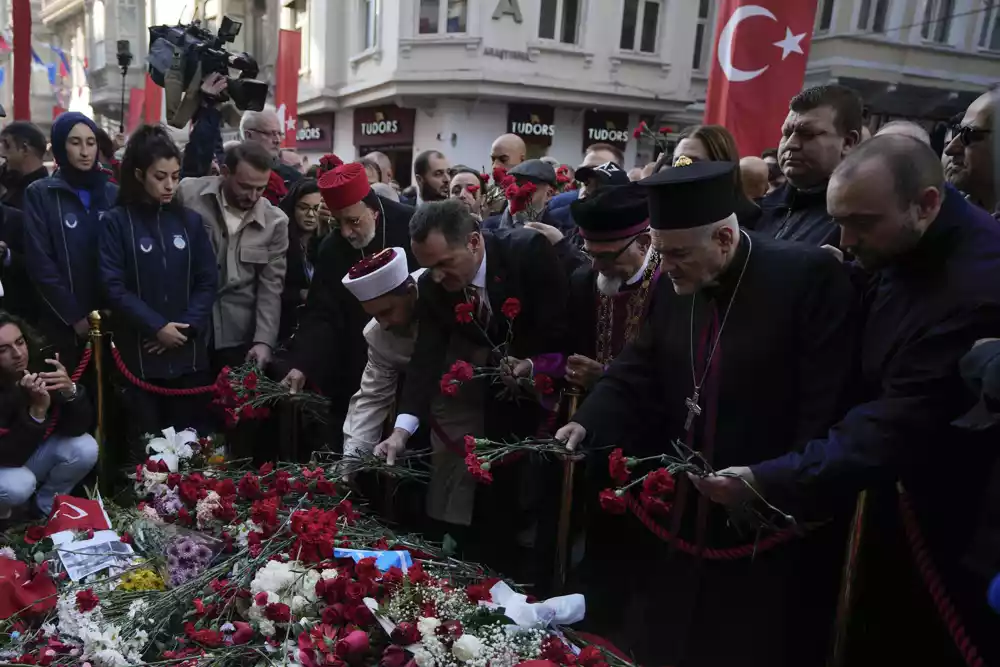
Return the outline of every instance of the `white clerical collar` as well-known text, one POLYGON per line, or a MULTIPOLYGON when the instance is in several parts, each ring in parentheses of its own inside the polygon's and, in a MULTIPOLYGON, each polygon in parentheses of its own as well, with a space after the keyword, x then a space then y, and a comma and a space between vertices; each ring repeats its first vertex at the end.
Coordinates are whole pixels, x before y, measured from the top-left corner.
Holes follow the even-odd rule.
POLYGON ((486 259, 486 253, 485 238, 483 241, 483 255, 477 272, 471 284, 476 287, 482 289, 486 289, 486 268, 487 264, 486 259))
POLYGON ((651 249, 647 251, 644 261, 638 272, 626 281, 625 285, 633 285, 641 280, 649 264, 651 253, 651 249))

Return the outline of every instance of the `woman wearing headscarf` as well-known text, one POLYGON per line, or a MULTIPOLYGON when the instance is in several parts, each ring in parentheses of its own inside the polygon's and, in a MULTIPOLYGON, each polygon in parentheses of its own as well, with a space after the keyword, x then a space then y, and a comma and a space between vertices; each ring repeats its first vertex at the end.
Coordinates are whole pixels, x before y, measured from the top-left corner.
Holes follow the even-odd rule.
POLYGON ((52 176, 32 183, 25 192, 25 255, 28 274, 41 300, 38 327, 48 340, 62 355, 63 365, 72 370, 79 358, 80 340, 88 335, 88 313, 101 306, 98 266, 98 242, 104 213, 113 205, 118 187, 109 182, 109 175, 100 168, 97 140, 97 127, 92 120, 77 112, 66 112, 53 122, 51 137, 52 150, 58 169, 52 176))
POLYGON ((287 266, 282 298, 282 309, 279 330, 279 341, 286 341, 295 331, 301 306, 305 304, 314 271, 314 262, 319 243, 326 232, 324 217, 328 217, 316 179, 304 178, 293 184, 289 192, 282 200, 279 206, 289 218, 289 245, 287 253, 287 266))

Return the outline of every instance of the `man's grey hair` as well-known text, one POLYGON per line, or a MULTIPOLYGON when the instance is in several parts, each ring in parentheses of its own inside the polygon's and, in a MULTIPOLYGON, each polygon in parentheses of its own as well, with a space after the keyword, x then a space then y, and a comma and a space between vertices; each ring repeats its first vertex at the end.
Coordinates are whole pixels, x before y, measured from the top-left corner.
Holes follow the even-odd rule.
POLYGON ((280 121, 276 112, 272 110, 256 111, 249 110, 244 112, 241 118, 239 126, 239 131, 241 139, 246 139, 246 131, 249 129, 255 129, 266 119, 274 119, 276 124, 280 121))
POLYGON ((929 134, 926 129, 917 123, 905 120, 895 120, 887 123, 878 130, 875 136, 883 136, 889 134, 896 134, 908 136, 917 140, 929 146, 931 145, 931 139, 929 134))
POLYGON ((371 183, 371 190, 378 195, 396 202, 399 202, 399 195, 395 189, 391 185, 381 182, 371 183))

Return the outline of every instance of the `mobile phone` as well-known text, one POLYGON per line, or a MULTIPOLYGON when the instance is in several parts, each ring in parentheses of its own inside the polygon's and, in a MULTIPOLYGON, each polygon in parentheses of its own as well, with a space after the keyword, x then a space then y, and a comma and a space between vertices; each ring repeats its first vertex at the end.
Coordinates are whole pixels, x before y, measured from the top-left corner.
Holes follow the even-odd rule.
POLYGON ((45 360, 53 358, 57 351, 54 345, 46 345, 35 351, 33 351, 29 360, 28 368, 28 372, 32 373, 47 372, 54 370, 52 366, 47 364, 45 360))

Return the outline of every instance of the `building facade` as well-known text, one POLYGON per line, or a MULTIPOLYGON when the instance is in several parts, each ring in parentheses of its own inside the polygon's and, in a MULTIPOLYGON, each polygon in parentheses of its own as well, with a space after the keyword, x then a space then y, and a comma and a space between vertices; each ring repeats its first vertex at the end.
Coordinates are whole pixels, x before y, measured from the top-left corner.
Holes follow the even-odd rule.
POLYGON ((446 153, 452 162, 479 168, 489 164, 491 141, 508 131, 523 136, 531 156, 550 155, 565 163, 578 164, 585 146, 598 142, 614 143, 625 149, 628 166, 652 159, 652 146, 637 145, 630 132, 642 119, 679 128, 699 117, 690 110, 691 55, 695 36, 687 26, 693 22, 697 7, 685 2, 621 0, 344 0, 335 3, 316 0, 285 0, 281 27, 304 31, 297 129, 300 149, 313 157, 331 151, 349 160, 376 149, 393 157, 399 181, 406 183, 414 155, 432 148, 446 153))

